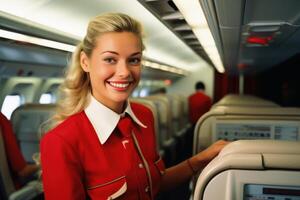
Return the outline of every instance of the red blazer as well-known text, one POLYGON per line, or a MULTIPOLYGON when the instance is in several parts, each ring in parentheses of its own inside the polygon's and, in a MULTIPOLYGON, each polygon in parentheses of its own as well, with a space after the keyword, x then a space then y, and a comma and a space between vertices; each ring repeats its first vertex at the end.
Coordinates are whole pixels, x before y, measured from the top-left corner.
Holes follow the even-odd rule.
POLYGON ((205 113, 208 112, 211 107, 212 103, 212 102, 209 96, 208 96, 202 92, 197 92, 191 95, 190 95, 188 100, 189 102, 189 119, 192 124, 196 124, 196 123, 201 116, 205 113))
POLYGON ((95 199, 99 200, 108 199, 151 199, 150 194, 150 187, 152 186, 154 195, 157 194, 160 186, 161 177, 164 172, 164 163, 158 155, 156 150, 153 115, 149 109, 141 105, 135 104, 131 104, 132 109, 136 116, 148 128, 143 128, 136 125, 134 128, 134 132, 142 152, 148 164, 152 179, 152 185, 148 182, 147 174, 141 158, 137 152, 132 138, 125 142, 121 135, 118 135, 116 129, 114 132, 104 144, 101 144, 92 125, 84 112, 81 112, 70 117, 44 136, 41 143, 42 176, 46 200, 74 200, 95 199), (126 144, 128 151, 124 150, 126 144))

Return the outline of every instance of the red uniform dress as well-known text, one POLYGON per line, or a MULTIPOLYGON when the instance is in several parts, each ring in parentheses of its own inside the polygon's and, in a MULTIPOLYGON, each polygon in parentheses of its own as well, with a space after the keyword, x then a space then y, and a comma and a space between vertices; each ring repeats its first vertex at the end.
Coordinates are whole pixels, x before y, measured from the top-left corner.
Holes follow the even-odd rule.
POLYGON ((26 165, 26 162, 19 148, 16 137, 13 131, 10 121, 1 113, 0 114, 0 126, 2 130, 2 134, 4 142, 6 154, 7 156, 8 162, 13 180, 16 187, 16 188, 20 188, 21 185, 18 179, 18 172, 22 170, 26 165))
POLYGON ((41 143, 42 176, 46 200, 80 200, 87 199, 98 200, 119 198, 117 199, 135 200, 140 199, 144 200, 151 199, 157 194, 160 186, 161 177, 164 172, 164 164, 156 151, 153 115, 149 109, 139 104, 128 104, 125 112, 129 114, 133 122, 132 131, 133 135, 123 136, 117 127, 120 116, 98 102, 92 97, 90 105, 85 110, 70 117, 62 123, 45 135, 41 143))
POLYGON ((195 124, 196 124, 199 118, 211 108, 212 103, 210 97, 200 91, 197 92, 189 96, 189 117, 190 123, 195 124))

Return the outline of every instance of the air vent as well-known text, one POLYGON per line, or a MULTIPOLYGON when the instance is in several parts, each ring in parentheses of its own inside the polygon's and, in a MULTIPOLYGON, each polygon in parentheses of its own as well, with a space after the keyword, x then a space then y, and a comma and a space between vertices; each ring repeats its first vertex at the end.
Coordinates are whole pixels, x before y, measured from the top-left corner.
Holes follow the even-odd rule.
POLYGON ((183 15, 179 12, 177 7, 176 6, 173 1, 169 0, 138 0, 141 4, 155 16, 164 24, 179 38, 188 46, 198 55, 213 66, 212 62, 211 61, 204 50, 194 34, 191 28, 188 24, 184 19, 183 15))

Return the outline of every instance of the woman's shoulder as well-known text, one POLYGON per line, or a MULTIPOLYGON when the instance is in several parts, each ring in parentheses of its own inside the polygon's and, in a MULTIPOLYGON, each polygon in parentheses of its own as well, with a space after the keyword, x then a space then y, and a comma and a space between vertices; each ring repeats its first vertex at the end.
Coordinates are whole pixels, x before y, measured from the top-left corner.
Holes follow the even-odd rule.
POLYGON ((52 129, 45 134, 42 139, 45 140, 46 138, 53 137, 58 137, 63 138, 67 140, 74 139, 76 139, 76 135, 77 135, 80 133, 85 122, 84 110, 83 112, 80 112, 70 116, 62 122, 52 129))
POLYGON ((132 110, 138 119, 143 123, 147 124, 148 122, 152 122, 153 120, 153 114, 151 110, 151 109, 144 105, 139 103, 133 102, 131 102, 130 105, 132 109, 132 110))
POLYGON ((151 116, 152 114, 152 113, 151 109, 144 105, 140 103, 130 102, 130 105, 133 111, 136 115, 142 115, 151 116))

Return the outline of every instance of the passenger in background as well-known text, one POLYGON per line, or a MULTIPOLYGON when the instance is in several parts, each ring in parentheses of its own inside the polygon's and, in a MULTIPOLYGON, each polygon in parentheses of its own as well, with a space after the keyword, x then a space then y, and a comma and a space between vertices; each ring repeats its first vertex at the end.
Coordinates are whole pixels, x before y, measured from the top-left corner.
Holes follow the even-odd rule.
POLYGON ((203 82, 199 81, 195 83, 195 93, 191 94, 188 98, 189 114, 189 119, 191 126, 187 132, 186 139, 187 146, 192 148, 186 150, 187 155, 192 155, 193 150, 193 146, 194 132, 195 126, 199 118, 205 113, 209 111, 212 105, 212 103, 211 98, 207 95, 205 93, 205 86, 203 82))
POLYGON ((195 84, 195 86, 196 92, 189 96, 189 100, 188 98, 189 104, 189 119, 192 126, 196 126, 195 125, 200 117, 205 113, 209 111, 212 105, 212 103, 211 98, 207 95, 205 93, 205 86, 203 82, 199 81, 195 84))
POLYGON ((35 164, 27 164, 19 148, 16 137, 13 131, 13 129, 9 120, 1 113, 0 114, 0 126, 2 130, 2 135, 5 147, 6 154, 8 161, 12 178, 17 189, 21 188, 23 184, 33 177, 34 174, 38 171, 39 167, 35 164))
POLYGON ((55 200, 112 199, 119 198, 132 200, 143 199, 141 200, 154 199, 158 192, 162 190, 173 189, 180 184, 187 181, 217 155, 227 142, 219 141, 202 152, 175 166, 165 170, 163 161, 156 150, 153 114, 149 109, 139 104, 130 103, 128 99, 140 80, 142 53, 144 49, 141 26, 137 21, 124 14, 111 13, 98 16, 90 21, 85 38, 77 47, 67 73, 65 81, 62 87, 62 97, 56 114, 53 119, 56 127, 42 137, 41 146, 42 176, 46 200, 55 200))

